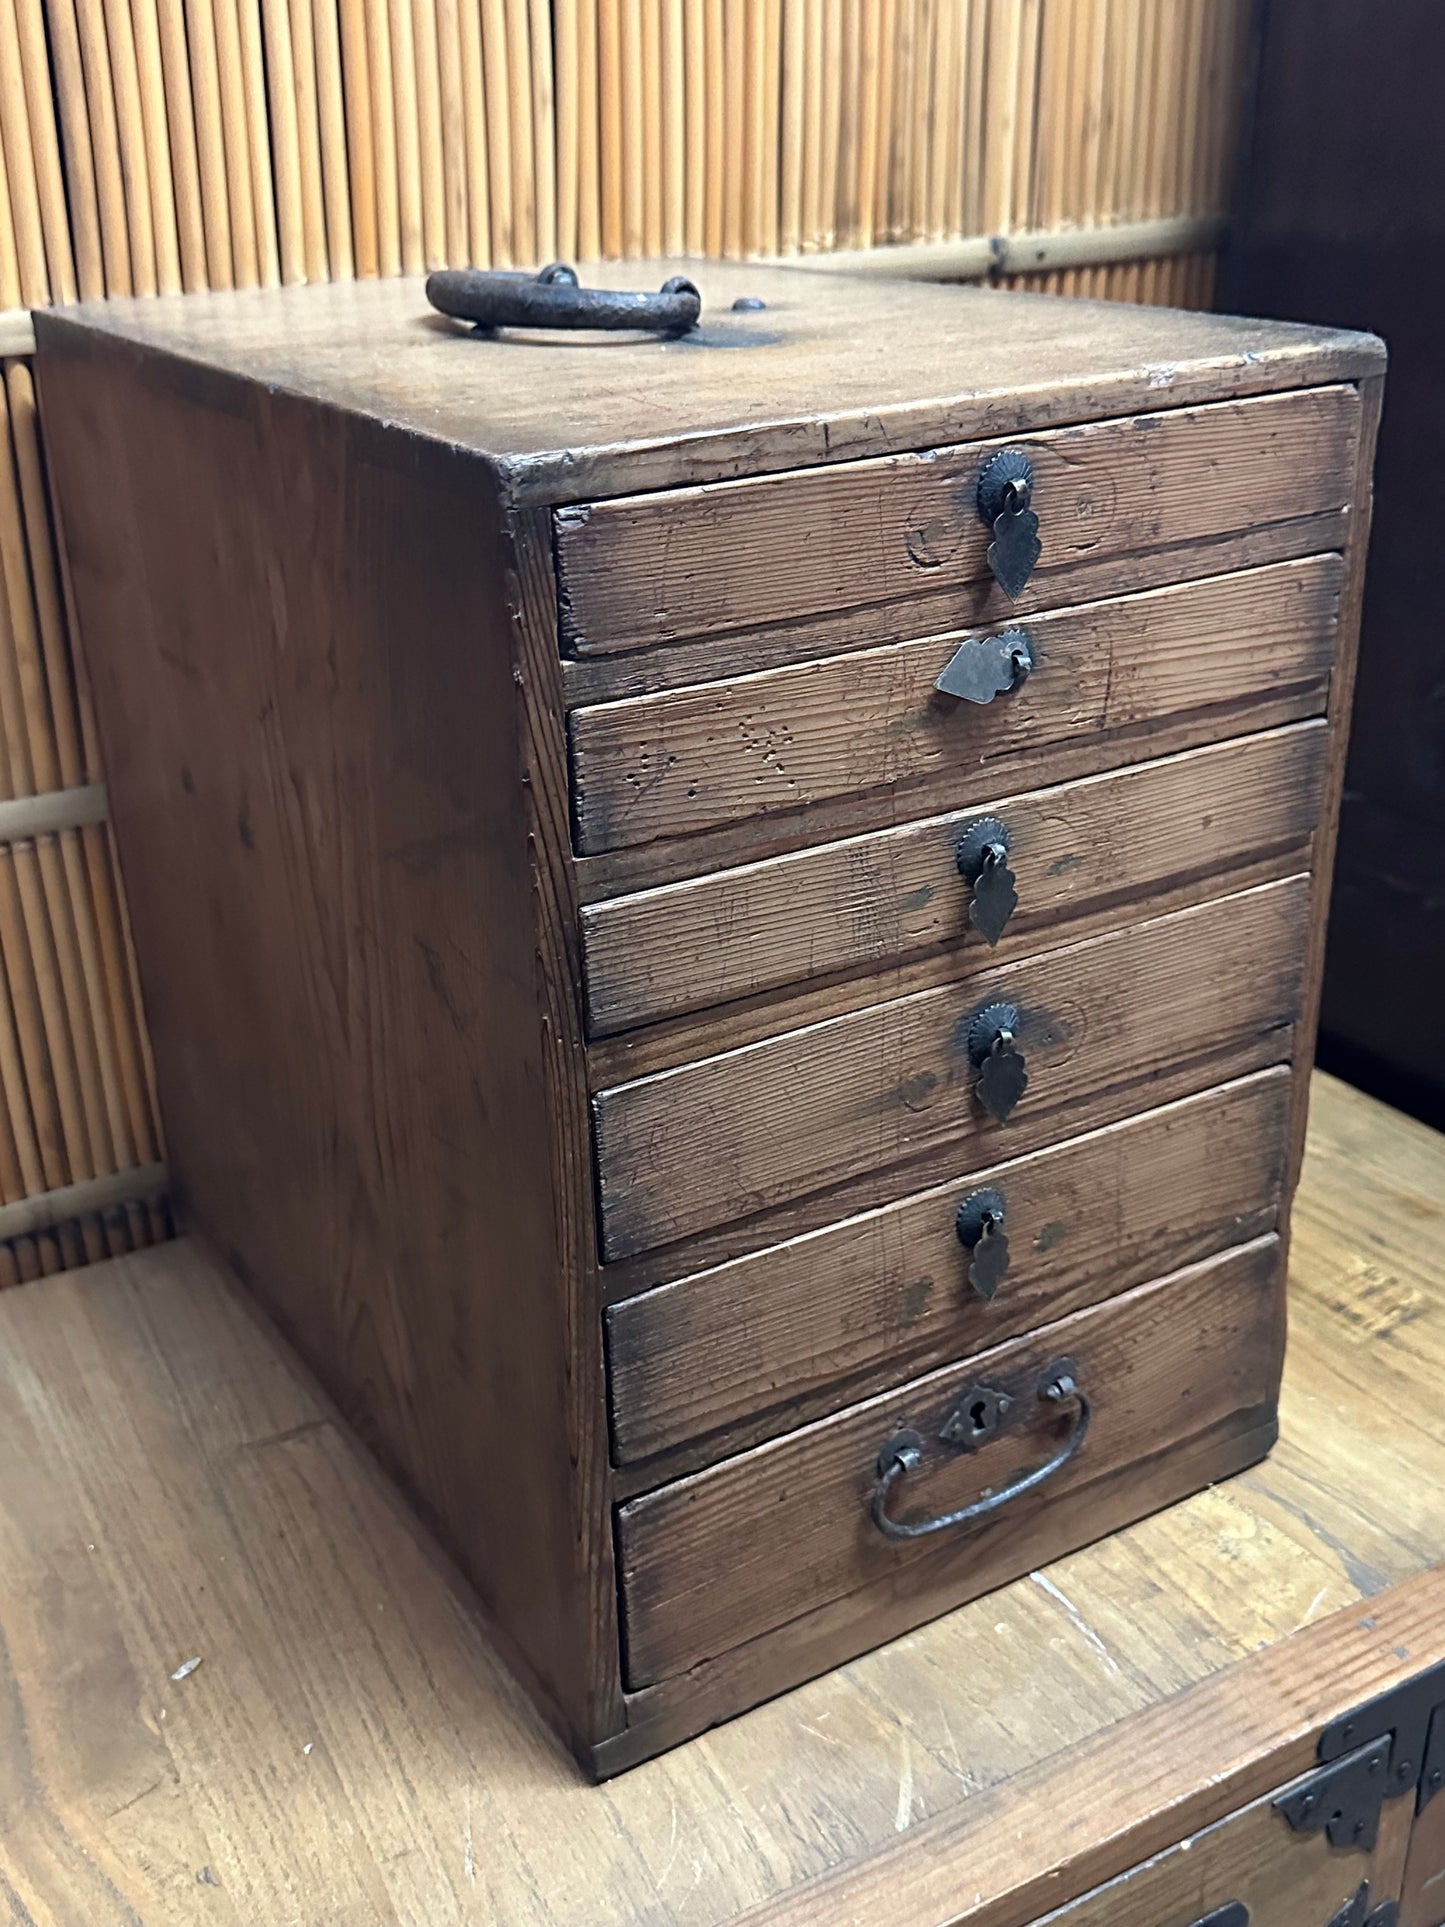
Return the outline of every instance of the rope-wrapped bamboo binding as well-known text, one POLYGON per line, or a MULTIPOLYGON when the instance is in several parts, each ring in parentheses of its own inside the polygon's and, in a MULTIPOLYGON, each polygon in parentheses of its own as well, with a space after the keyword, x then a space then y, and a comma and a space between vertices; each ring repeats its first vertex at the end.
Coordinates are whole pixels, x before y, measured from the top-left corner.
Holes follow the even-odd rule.
POLYGON ((164 1178, 146 1040, 49 501, 23 308, 52 301, 398 273, 446 263, 508 266, 658 253, 780 255, 857 272, 904 272, 1146 301, 1207 302, 1233 164, 1253 0, 0 0, 0 666, 0 1284, 165 1235, 164 1178))

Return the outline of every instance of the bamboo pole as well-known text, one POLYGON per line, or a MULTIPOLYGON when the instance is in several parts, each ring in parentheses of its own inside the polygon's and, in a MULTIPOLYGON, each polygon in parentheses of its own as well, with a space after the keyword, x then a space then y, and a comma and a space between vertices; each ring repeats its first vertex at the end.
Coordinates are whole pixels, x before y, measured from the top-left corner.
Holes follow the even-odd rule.
POLYGON ((906 230, 910 238, 917 240, 927 237, 928 201, 930 179, 929 148, 932 136, 932 83, 933 43, 936 25, 937 0, 914 0, 914 72, 912 113, 909 134, 910 153, 908 162, 909 198, 906 213, 906 230))
POLYGON ((40 0, 13 0, 19 63, 22 71, 51 298, 66 303, 76 298, 76 276, 64 182, 62 174, 55 97, 52 89, 50 61, 40 0))
POLYGON ((235 0, 242 65, 242 79, 259 276, 262 286, 276 286, 280 275, 273 179, 267 123, 264 55, 259 0, 235 0))
POLYGON ((642 252, 654 258, 663 251, 663 54, 663 0, 638 0, 638 95, 642 139, 642 252))
POLYGON ((597 43, 599 86, 599 108, 600 254, 613 259, 624 252, 622 40, 621 0, 597 0, 597 43))
POLYGON ((377 271, 384 276, 398 274, 402 266, 401 222, 390 25, 387 0, 363 0, 366 26, 366 66, 369 82, 366 112, 372 136, 372 155, 376 205, 377 271))
POLYGON ((952 145, 951 137, 957 114, 956 73, 958 61, 959 10, 954 0, 943 0, 935 15, 930 73, 930 130, 925 235, 930 240, 941 240, 948 230, 948 168, 952 145))
POLYGON ((620 21, 620 97, 622 105, 622 254, 633 261, 647 250, 647 130, 644 124, 644 25, 641 0, 623 0, 620 21))
POLYGON ((837 234, 838 186, 840 167, 842 47, 839 10, 833 0, 825 0, 823 15, 819 200, 820 222, 814 236, 815 246, 833 247, 837 234))
POLYGON ((506 0, 506 18, 508 123, 511 142, 512 231, 514 257, 521 265, 539 265, 536 221, 534 123, 530 67, 530 37, 528 0, 506 0))
MULTIPOLYGON (((207 282, 212 289, 227 289, 236 284, 230 210, 230 168, 224 136, 219 51, 211 0, 184 0, 183 32, 188 45, 188 73, 193 106, 207 282)), ((70 0, 57 0, 60 5, 68 5, 70 0)))
MULTIPOLYGON (((126 221, 126 198, 122 174, 116 113, 101 0, 74 0, 83 78, 82 93, 89 115, 91 148, 94 161, 106 294, 128 294, 133 291, 130 246, 126 221)), ((60 0, 61 11, 70 0, 60 0)))
POLYGON ((14 0, 0 0, 0 142, 5 150, 8 179, 8 201, 18 265, 20 293, 26 305, 44 305, 51 299, 36 164, 32 144, 14 0))
POLYGON ((531 119, 534 161, 534 253, 539 265, 549 262, 557 255, 556 209, 556 128, 554 63, 550 0, 530 0, 531 93, 531 119))
POLYGON ((276 196, 280 279, 287 284, 306 280, 306 239, 302 195, 300 146, 292 36, 287 0, 262 0, 262 24, 269 91, 269 121, 276 196))
POLYGON ((654 258, 663 251, 664 216, 663 211, 664 188, 663 175, 664 127, 662 29, 662 0, 639 0, 639 96, 641 137, 642 231, 641 253, 654 258))
POLYGON ((492 261, 491 204, 489 158, 489 124, 483 54, 482 25, 477 0, 459 0, 457 26, 460 55, 460 80, 465 142, 466 246, 458 258, 483 267, 492 261))
POLYGON ((765 52, 765 91, 762 123, 764 130, 764 149, 761 188, 761 217, 759 245, 766 254, 777 253, 779 230, 780 163, 779 145, 782 107, 782 0, 765 0, 763 24, 765 52))
POLYGON ((578 8, 578 90, 581 110, 578 131, 578 218, 577 251, 581 259, 596 259, 601 251, 601 176, 599 60, 596 0, 574 0, 578 8))
MULTIPOLYGON (((75 255, 78 293, 86 300, 102 296, 106 288, 95 164, 84 84, 83 65, 74 0, 49 0, 47 11, 51 55, 65 157, 68 198, 75 255)), ((0 262, 0 302, 3 298, 4 269, 0 262)), ((0 230, 5 226, 5 216, 0 214, 0 230)), ((8 195, 0 197, 8 211, 8 195)), ((0 156, 0 174, 5 170, 0 156)))
MULTIPOLYGON (((863 43, 857 78, 859 105, 857 112, 857 181, 854 198, 854 224, 858 247, 872 247, 879 199, 879 150, 884 104, 880 90, 882 79, 882 8, 876 4, 863 11, 863 43)), ((952 7, 952 0, 946 0, 946 6, 952 7)))
POLYGON ((579 94, 579 29, 577 0, 557 0, 554 19, 554 47, 557 147, 556 169, 557 187, 556 250, 559 258, 569 262, 578 258, 578 211, 580 160, 580 126, 583 111, 579 94))
POLYGON ((707 96, 704 0, 683 0, 684 120, 685 181, 684 186, 684 248, 689 255, 701 255, 706 249, 707 167, 707 96))
POLYGON ((702 9, 701 29, 703 50, 705 123, 704 146, 703 230, 704 250, 709 255, 722 254, 726 215, 724 188, 726 148, 725 26, 722 0, 696 0, 702 9))
POLYGON ((422 217, 423 264, 429 269, 445 266, 450 260, 447 189, 444 152, 440 31, 437 0, 412 0, 422 217))
MULTIPOLYGON (((328 270, 333 280, 351 279, 356 270, 356 247, 351 196, 341 34, 341 8, 330 0, 312 0, 312 18, 316 97, 328 270)), ((374 186, 368 174, 364 191, 374 198, 374 186)), ((374 258, 374 221, 369 236, 374 258)), ((293 0, 293 4, 304 5, 307 0, 293 0)), ((360 54, 364 62, 364 36, 360 54)))
MULTIPOLYGON (((380 242, 377 167, 371 112, 370 41, 367 0, 338 0, 338 44, 342 89, 347 185, 346 201, 355 271, 360 277, 371 278, 380 271, 380 242)), ((334 204, 334 181, 342 163, 340 153, 328 144, 329 205, 334 204)), ((318 12, 329 7, 330 0, 316 0, 318 12)), ((328 227, 335 246, 336 226, 328 227)))
MULTIPOLYGON (((209 286, 204 199, 201 185, 194 102, 182 0, 156 0, 162 83, 174 198, 181 285, 189 293, 209 286)), ((229 279, 229 247, 225 248, 225 278, 229 279)))
POLYGON ((747 0, 735 0, 724 15, 724 150, 720 184, 723 196, 722 250, 731 258, 739 258, 745 250, 746 140, 747 0))
POLYGON ((804 0, 802 74, 803 151, 799 192, 801 203, 799 245, 804 251, 820 247, 825 227, 823 195, 823 168, 825 103, 823 77, 825 37, 824 0, 804 0))
POLYGON ((401 269, 406 273, 418 273, 425 264, 416 51, 413 14, 420 9, 421 0, 389 0, 388 13, 401 269))
POLYGON ((318 67, 312 0, 283 0, 289 23, 303 234, 303 270, 309 283, 328 280, 330 273, 322 150, 318 67))
POLYGON ((131 246, 131 290, 138 295, 156 294, 156 238, 150 205, 150 177, 146 152, 145 119, 141 113, 141 77, 135 56, 135 31, 127 0, 104 0, 104 29, 110 50, 110 80, 116 92, 116 129, 125 195, 125 230, 131 246))
POLYGON ((178 213, 161 46, 158 0, 131 0, 131 10, 142 139, 148 185, 157 292, 177 293, 184 286, 179 241, 178 213))
POLYGON ((870 242, 876 243, 890 232, 890 165, 894 80, 894 47, 897 29, 898 0, 877 0, 868 11, 876 13, 878 24, 878 48, 877 69, 873 82, 875 100, 873 153, 868 167, 872 182, 872 205, 865 213, 870 242))
POLYGON ((661 27, 662 103, 662 186, 663 200, 662 249, 670 257, 680 256, 686 249, 686 192, 687 170, 685 0, 663 0, 661 27))
MULTIPOLYGON (((260 281, 251 176, 250 151, 239 27, 234 0, 192 0, 191 15, 209 13, 215 23, 214 41, 219 79, 219 108, 224 137, 226 187, 234 285, 240 288, 256 287, 260 281)), ((77 0, 83 14, 96 0, 77 0)))
POLYGON ((803 169, 805 140, 804 79, 806 0, 783 0, 781 50, 780 171, 779 194, 779 251, 787 256, 799 252, 803 227, 803 169))

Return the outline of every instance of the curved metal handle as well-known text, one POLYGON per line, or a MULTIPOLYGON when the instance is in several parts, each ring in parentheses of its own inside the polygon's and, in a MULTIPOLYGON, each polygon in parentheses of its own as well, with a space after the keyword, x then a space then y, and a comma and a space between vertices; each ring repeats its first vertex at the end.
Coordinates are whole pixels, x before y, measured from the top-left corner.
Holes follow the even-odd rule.
POLYGON ((1073 1459, 1084 1443, 1091 1420, 1091 1402, 1077 1382, 1077 1367, 1071 1359, 1059 1359, 1049 1366, 1039 1382, 1038 1397, 1043 1404, 1057 1405, 1072 1401, 1076 1407, 1075 1420, 1066 1438, 1049 1460, 1019 1477, 1006 1486, 948 1514, 907 1523, 889 1515, 889 1497, 906 1473, 917 1468, 923 1459, 922 1441, 916 1432, 901 1431, 884 1446, 877 1463, 877 1479, 871 1496, 870 1511, 873 1522, 885 1537, 896 1540, 915 1539, 978 1522, 1045 1483, 1073 1459))
POLYGON ((564 263, 552 263, 534 275, 509 271, 464 269, 435 271, 427 277, 426 298, 439 312, 487 330, 505 326, 578 330, 642 330, 664 334, 681 334, 696 326, 701 310, 701 297, 694 283, 682 276, 671 278, 657 294, 582 288, 574 269, 564 263))

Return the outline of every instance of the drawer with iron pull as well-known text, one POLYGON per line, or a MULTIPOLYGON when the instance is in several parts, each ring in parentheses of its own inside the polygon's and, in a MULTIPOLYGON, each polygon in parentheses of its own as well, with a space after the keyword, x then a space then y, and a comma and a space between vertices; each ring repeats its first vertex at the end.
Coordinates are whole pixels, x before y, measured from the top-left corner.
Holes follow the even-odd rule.
POLYGON ((1284 1177, 1289 1070, 1279 1066, 1021 1157, 963 1169, 940 1185, 612 1304, 605 1311, 613 1454, 620 1465, 679 1451, 689 1465, 709 1462, 959 1355, 1004 1341, 1274 1228, 1284 1177))
POLYGON ((784 842, 813 841, 807 810, 842 799, 875 797, 872 821, 881 825, 1005 793, 1012 770, 1038 771, 1047 754, 1070 751, 1070 776, 1149 757, 1151 730, 1176 721, 1183 747, 1323 710, 1339 609, 1342 560, 1326 555, 1057 611, 993 633, 931 635, 745 676, 575 709, 569 720, 575 841, 585 856, 772 818, 784 842))
POLYGON ((1161 557, 1152 580, 1178 579, 1175 550, 1265 528, 1285 531, 1288 554, 1326 546, 1309 522, 1345 508, 1359 434, 1359 393, 1333 385, 1059 428, 1007 442, 985 442, 562 507, 553 520, 562 648, 575 656, 603 655, 703 636, 714 638, 828 612, 919 596, 963 608, 965 620, 1006 621, 1011 613, 1114 592, 1133 557, 1161 557))
POLYGON ((906 1589, 921 1619, 1044 1563, 1105 1530, 1111 1506, 1145 1511, 1168 1495, 1171 1456, 1186 1457, 1199 1441, 1272 1428, 1284 1333, 1283 1304, 1274 1289, 1280 1242, 1270 1235, 922 1378, 621 1505, 618 1532, 629 1686, 634 1689, 673 1676, 832 1602, 877 1588, 906 1589))
POLYGON ((592 1101, 603 1253, 614 1260, 722 1227, 727 1256, 834 1220, 899 1192, 889 1170, 910 1163, 923 1183, 958 1167, 960 1153, 982 1163, 1014 1155, 1289 1056, 1300 999, 1309 880, 1298 875, 1045 953, 597 1092, 592 1101), (779 1222, 768 1215, 800 1203, 779 1222))
POLYGON ((948 946, 965 945, 980 965, 1066 940, 1076 919, 1146 913, 1149 900, 1171 888, 1203 896, 1228 887, 1228 875, 1270 858, 1304 868, 1319 808, 1327 731, 1313 721, 941 815, 586 905, 580 919, 590 1033, 601 1036, 842 973, 883 968, 948 946))

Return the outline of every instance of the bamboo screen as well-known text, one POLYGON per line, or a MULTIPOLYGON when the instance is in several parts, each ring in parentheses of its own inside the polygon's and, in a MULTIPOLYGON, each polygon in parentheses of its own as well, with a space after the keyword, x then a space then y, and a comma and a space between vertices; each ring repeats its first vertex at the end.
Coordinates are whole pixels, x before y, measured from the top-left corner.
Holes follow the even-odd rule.
POLYGON ((133 1247, 168 1230, 158 1122, 84 681, 73 650, 30 366, 27 308, 52 302, 410 272, 441 264, 513 265, 668 253, 741 256, 847 254, 846 267, 877 267, 865 250, 893 246, 893 268, 1131 299, 1206 305, 1236 142, 1252 0, 0 0, 0 918, 0 1284, 133 1247))

